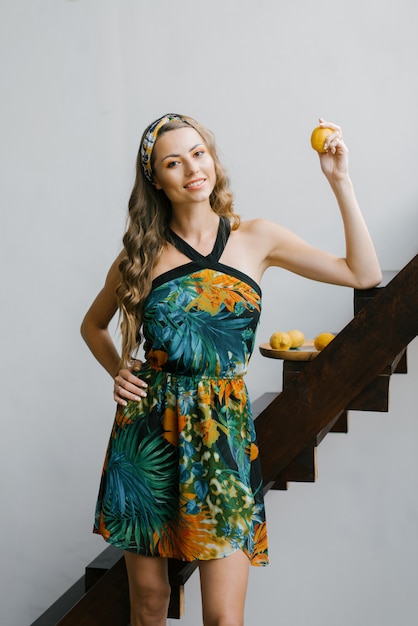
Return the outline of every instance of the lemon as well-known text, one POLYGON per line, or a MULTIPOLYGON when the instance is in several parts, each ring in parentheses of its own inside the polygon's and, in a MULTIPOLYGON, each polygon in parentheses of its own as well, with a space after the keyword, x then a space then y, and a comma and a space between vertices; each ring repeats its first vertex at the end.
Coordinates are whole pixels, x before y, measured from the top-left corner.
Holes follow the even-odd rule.
POLYGON ((287 350, 291 348, 292 342, 290 335, 286 332, 277 331, 271 335, 270 340, 270 345, 273 349, 280 350, 287 350))
POLYGON ((322 350, 334 339, 335 335, 331 333, 327 332, 322 332, 324 333, 321 333, 315 338, 314 343, 316 350, 320 351, 322 350))
POLYGON ((312 131, 311 138, 311 145, 313 149, 320 153, 325 153, 326 151, 324 148, 324 143, 327 137, 334 131, 329 128, 325 128, 318 126, 312 131))
POLYGON ((290 336, 291 340, 291 348, 297 348, 301 346, 304 342, 305 341, 305 337, 302 331, 296 329, 294 330, 287 331, 290 336))

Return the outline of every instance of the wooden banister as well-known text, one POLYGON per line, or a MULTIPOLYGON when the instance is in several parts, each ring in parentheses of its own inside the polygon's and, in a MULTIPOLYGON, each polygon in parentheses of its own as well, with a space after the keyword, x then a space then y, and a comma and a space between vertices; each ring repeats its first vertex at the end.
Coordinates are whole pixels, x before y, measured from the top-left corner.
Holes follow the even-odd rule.
POLYGON ((286 387, 258 417, 255 422, 260 450, 265 489, 274 484, 275 479, 315 436, 373 380, 418 333, 418 254, 383 288, 356 315, 353 319, 317 357, 294 379, 289 382, 286 387))

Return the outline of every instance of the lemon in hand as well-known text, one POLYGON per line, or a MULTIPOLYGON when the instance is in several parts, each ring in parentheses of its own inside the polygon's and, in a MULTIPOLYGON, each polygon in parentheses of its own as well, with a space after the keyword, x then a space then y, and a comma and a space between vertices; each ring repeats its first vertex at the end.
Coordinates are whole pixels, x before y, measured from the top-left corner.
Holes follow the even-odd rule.
POLYGON ((311 138, 311 147, 319 153, 325 153, 324 144, 327 137, 334 131, 329 128, 325 128, 318 126, 312 131, 311 138))
POLYGON ((320 351, 322 350, 334 339, 335 335, 331 333, 327 332, 322 332, 324 333, 321 333, 315 338, 314 343, 316 350, 320 351))
POLYGON ((271 335, 269 343, 270 343, 271 348, 278 350, 289 350, 292 344, 292 341, 289 333, 285 332, 277 331, 271 335))
POLYGON ((305 341, 305 337, 302 331, 296 329, 294 330, 287 331, 291 339, 291 348, 297 348, 301 346, 304 342, 305 341))

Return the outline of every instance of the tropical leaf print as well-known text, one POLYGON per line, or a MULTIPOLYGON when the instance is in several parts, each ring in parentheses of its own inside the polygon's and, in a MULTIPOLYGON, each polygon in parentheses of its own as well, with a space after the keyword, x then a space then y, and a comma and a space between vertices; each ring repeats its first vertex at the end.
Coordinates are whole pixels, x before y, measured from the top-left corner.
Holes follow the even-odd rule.
POLYGON ((203 271, 183 278, 179 287, 178 281, 163 285, 152 292, 147 301, 145 321, 147 343, 152 344, 153 356, 158 351, 168 354, 168 361, 173 364, 173 369, 195 373, 205 372, 214 375, 229 372, 237 361, 243 370, 247 365, 253 346, 260 308, 258 294, 236 279, 210 271, 203 271), (185 315, 185 311, 192 314, 185 315), (249 293, 252 297, 247 299, 249 293))
MULTIPOLYGON (((140 426, 139 420, 125 429, 120 429, 111 444, 108 454, 106 476, 106 487, 103 497, 102 507, 104 516, 114 517, 116 525, 105 525, 114 543, 125 540, 130 520, 136 519, 135 534, 146 544, 152 544, 154 535, 162 529, 168 520, 172 520, 176 513, 176 509, 171 497, 172 491, 178 489, 178 473, 177 454, 164 438, 156 437, 151 433, 143 438, 139 445, 136 431, 140 426), (172 503, 169 507, 161 507, 162 503, 172 503)), ((135 531, 131 527, 131 534, 135 531)))
POLYGON ((237 277, 211 267, 188 273, 186 264, 179 274, 152 289, 145 303, 143 328, 147 360, 137 375, 148 383, 147 398, 118 408, 105 461, 96 512, 95 532, 120 548, 151 556, 161 556, 187 560, 222 558, 240 549, 246 553, 253 565, 265 565, 268 561, 262 483, 257 443, 245 383, 243 378, 253 349, 261 305, 260 293, 250 284, 237 277))
MULTIPOLYGON (((260 311, 260 302, 259 297, 252 287, 233 277, 220 272, 215 272, 209 269, 205 269, 198 274, 193 275, 190 285, 190 292, 198 290, 198 295, 191 300, 187 306, 186 311, 190 310, 194 307, 201 310, 204 310, 214 315, 224 307, 230 312, 242 312, 253 309, 260 311)), ((186 279, 183 286, 188 289, 189 285, 186 279)))

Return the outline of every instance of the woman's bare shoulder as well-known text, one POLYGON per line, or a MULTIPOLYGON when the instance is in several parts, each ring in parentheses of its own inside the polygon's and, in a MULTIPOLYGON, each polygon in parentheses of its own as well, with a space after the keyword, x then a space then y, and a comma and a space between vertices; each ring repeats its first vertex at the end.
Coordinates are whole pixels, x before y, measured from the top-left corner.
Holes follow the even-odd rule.
POLYGON ((243 220, 241 220, 239 228, 241 228, 245 230, 250 229, 250 230, 257 229, 263 229, 275 223, 265 218, 259 217, 261 218, 254 218, 243 220))
POLYGON ((242 234, 254 238, 270 239, 272 236, 276 237, 285 235, 287 229, 277 223, 265 218, 253 218, 255 219, 244 220, 240 222, 239 230, 241 230, 242 234))

